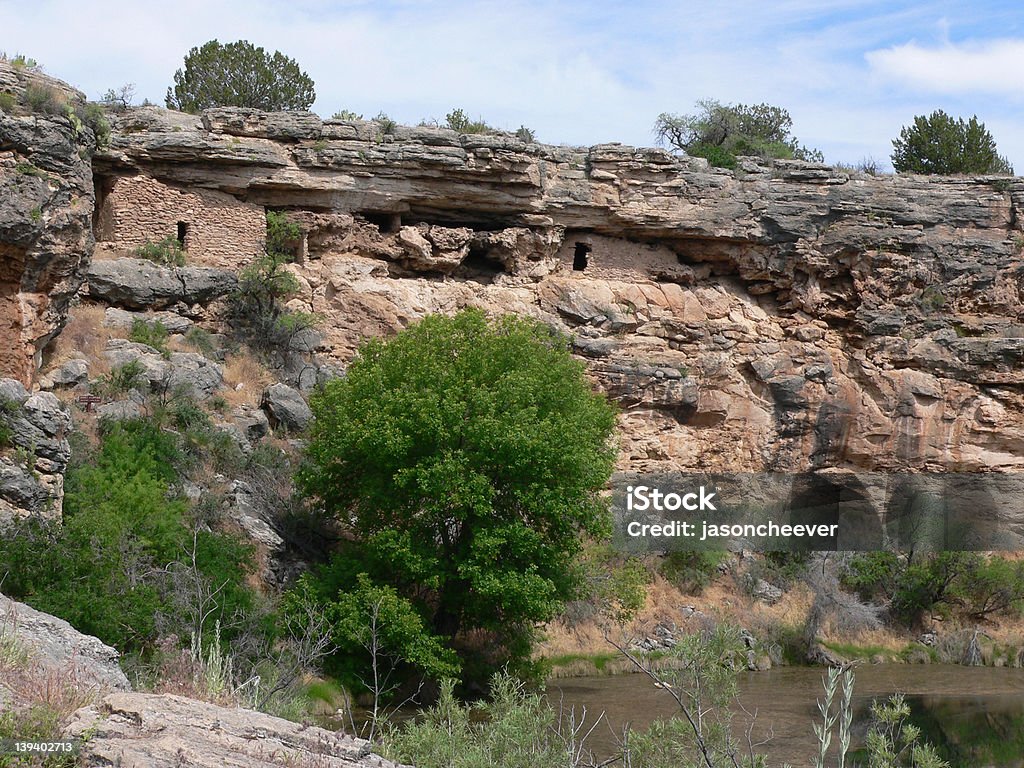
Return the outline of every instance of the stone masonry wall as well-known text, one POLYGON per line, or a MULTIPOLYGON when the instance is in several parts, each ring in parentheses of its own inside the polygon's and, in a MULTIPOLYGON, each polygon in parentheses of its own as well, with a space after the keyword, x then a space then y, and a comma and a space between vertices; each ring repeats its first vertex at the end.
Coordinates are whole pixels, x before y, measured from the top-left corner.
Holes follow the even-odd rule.
POLYGON ((185 225, 185 245, 190 263, 235 268, 247 262, 264 248, 266 226, 264 207, 241 201, 227 193, 199 188, 184 189, 164 184, 148 176, 142 174, 116 178, 100 207, 96 230, 97 240, 110 243, 120 248, 131 249, 169 237, 177 237, 179 222, 185 225))

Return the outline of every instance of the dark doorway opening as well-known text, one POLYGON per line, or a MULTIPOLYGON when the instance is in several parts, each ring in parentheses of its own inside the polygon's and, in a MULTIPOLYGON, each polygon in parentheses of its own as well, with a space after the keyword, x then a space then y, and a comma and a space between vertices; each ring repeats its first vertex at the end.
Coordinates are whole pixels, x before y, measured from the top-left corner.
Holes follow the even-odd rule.
POLYGON ((587 267, 589 263, 589 256, 592 249, 588 243, 578 242, 575 245, 575 249, 573 263, 573 271, 584 271, 587 267))
POLYGON ((179 244, 184 248, 186 244, 186 240, 188 233, 189 225, 185 222, 179 221, 177 224, 177 239, 179 244))

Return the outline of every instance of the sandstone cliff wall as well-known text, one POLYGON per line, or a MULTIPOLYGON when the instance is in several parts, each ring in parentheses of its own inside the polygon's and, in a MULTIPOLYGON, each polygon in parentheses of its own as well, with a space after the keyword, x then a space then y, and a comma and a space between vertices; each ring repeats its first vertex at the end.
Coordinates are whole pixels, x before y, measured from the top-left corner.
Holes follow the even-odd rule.
MULTIPOLYGON (((146 108, 122 117, 110 148, 96 159, 97 173, 109 177, 140 172, 165 184, 218 190, 248 204, 294 210, 308 231, 308 258, 294 267, 304 289, 294 303, 325 318, 323 353, 344 364, 365 335, 390 334, 430 312, 452 312, 469 305, 536 316, 567 329, 600 386, 622 404, 621 466, 634 469, 799 470, 831 468, 964 470, 1004 470, 1024 467, 1024 313, 1019 212, 1024 181, 1004 178, 870 177, 792 161, 763 166, 748 160, 735 172, 709 168, 704 161, 619 145, 573 148, 526 144, 508 136, 459 136, 443 129, 403 128, 387 135, 376 122, 323 122, 311 115, 211 109, 199 119, 146 108)), ((215 261, 240 267, 251 255, 241 247, 215 261)))
MULTIPOLYGON (((89 154, 95 138, 86 126, 76 125, 64 114, 32 113, 18 103, 10 112, 0 111, 0 377, 12 377, 29 386, 41 362, 43 350, 64 324, 69 303, 76 294, 92 252, 93 182, 89 154)), ((0 92, 10 94, 16 103, 23 101, 26 88, 51 88, 57 98, 72 104, 84 102, 84 96, 60 82, 0 61, 0 92)))

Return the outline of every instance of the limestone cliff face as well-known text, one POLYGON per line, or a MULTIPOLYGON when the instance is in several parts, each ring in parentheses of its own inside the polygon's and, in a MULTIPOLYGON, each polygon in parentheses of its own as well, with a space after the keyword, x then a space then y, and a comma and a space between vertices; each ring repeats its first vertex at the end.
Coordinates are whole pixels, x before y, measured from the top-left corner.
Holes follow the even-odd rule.
POLYGON ((0 62, 0 90, 17 102, 10 112, 0 110, 0 377, 12 377, 29 386, 38 370, 44 348, 63 326, 70 300, 77 294, 93 248, 92 217, 94 206, 92 171, 88 153, 95 139, 87 127, 77 124, 51 105, 44 108, 51 114, 26 106, 26 90, 35 91, 35 98, 48 89, 58 102, 84 103, 84 95, 46 76, 0 62))
MULTIPOLYGON (((297 248, 303 292, 294 302, 325 317, 323 353, 345 362, 365 335, 390 334, 429 312, 452 312, 469 305, 536 316, 567 329, 598 384, 622 404, 621 466, 632 469, 801 470, 826 468, 1000 470, 1024 468, 1024 352, 1020 207, 1024 199, 1024 180, 998 178, 869 177, 803 163, 745 164, 735 172, 708 168, 704 161, 614 144, 583 149, 524 144, 509 136, 459 136, 443 129, 403 128, 386 135, 376 122, 322 122, 312 115, 213 109, 196 118, 146 108, 121 116, 110 148, 96 159, 96 170, 109 190, 121 176, 140 174, 166 185, 229 194, 241 205, 292 210, 308 234, 297 248)), ((239 248, 236 268, 253 255, 239 248)), ((100 207, 131 204, 109 198, 100 207)))

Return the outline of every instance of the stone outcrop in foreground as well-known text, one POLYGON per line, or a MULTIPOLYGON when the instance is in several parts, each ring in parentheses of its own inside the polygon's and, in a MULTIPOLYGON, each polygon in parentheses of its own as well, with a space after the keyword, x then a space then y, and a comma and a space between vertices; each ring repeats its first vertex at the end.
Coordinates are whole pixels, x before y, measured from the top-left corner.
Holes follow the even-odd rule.
POLYGON ((229 766, 244 768, 307 766, 319 768, 394 768, 394 764, 372 753, 369 742, 248 710, 227 708, 172 695, 118 693, 109 695, 97 704, 77 711, 64 733, 69 738, 88 736, 83 748, 82 764, 86 766, 123 766, 127 768, 177 768, 184 765, 199 768, 229 766))
POLYGON ((132 687, 118 664, 119 653, 96 638, 77 631, 68 622, 37 610, 0 594, 0 635, 13 639, 19 648, 27 654, 29 663, 34 667, 33 673, 40 677, 51 675, 62 684, 74 684, 83 689, 128 691, 132 687))

